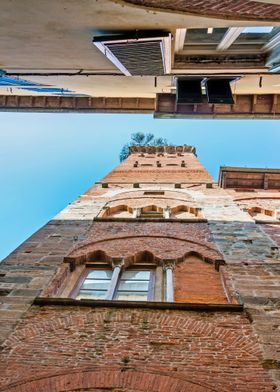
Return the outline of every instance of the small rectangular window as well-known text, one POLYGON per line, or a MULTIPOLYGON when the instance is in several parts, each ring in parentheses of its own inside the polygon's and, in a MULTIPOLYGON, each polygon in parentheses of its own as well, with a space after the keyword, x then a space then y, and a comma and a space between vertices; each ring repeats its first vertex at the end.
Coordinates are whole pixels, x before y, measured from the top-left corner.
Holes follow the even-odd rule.
POLYGON ((163 195, 166 193, 163 191, 146 191, 145 190, 144 195, 163 195))

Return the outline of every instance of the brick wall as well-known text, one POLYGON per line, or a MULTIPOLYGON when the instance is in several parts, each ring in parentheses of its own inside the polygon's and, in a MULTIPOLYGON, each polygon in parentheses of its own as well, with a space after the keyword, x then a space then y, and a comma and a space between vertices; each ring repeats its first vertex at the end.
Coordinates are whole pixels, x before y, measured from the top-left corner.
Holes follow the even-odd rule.
POLYGON ((146 182, 155 183, 195 182, 193 181, 204 182, 213 182, 212 178, 193 153, 183 153, 179 156, 174 154, 169 157, 168 155, 160 156, 156 154, 146 154, 142 157, 140 153, 133 153, 124 161, 103 178, 101 182, 133 183, 142 183, 146 182), (182 161, 185 161, 185 167, 181 167, 182 161), (138 167, 133 167, 136 161, 138 162, 138 167), (161 165, 160 167, 156 166, 158 161, 161 165))
POLYGON ((171 11, 181 13, 188 13, 209 17, 213 17, 235 19, 255 20, 280 21, 280 6, 275 4, 269 4, 247 0, 228 0, 224 1, 218 0, 195 0, 191 1, 181 0, 175 0, 171 2, 167 0, 126 0, 123 2, 139 6, 143 6, 154 9, 160 10, 171 11))
POLYGON ((197 252, 203 257, 213 261, 220 258, 220 254, 210 238, 210 232, 206 223, 194 223, 185 224, 173 222, 135 222, 94 222, 90 230, 87 240, 79 243, 77 246, 68 256, 72 258, 76 258, 79 263, 81 258, 89 257, 91 253, 95 252, 99 250, 103 251, 110 257, 124 257, 127 263, 133 263, 134 258, 139 252, 148 251, 152 253, 158 259, 172 258, 182 262, 185 255, 190 252, 197 252))
POLYGON ((51 306, 38 307, 34 306, 5 343, 2 355, 1 385, 9 392, 50 392, 94 389, 125 391, 193 391, 198 392, 219 391, 272 391, 272 384, 261 364, 261 353, 249 322, 243 314, 176 311, 172 310, 114 309, 82 307, 78 308, 51 306))
POLYGON ((4 341, 14 328, 17 323, 29 308, 35 297, 39 295, 43 288, 49 284, 63 262, 64 255, 72 248, 74 243, 85 237, 91 221, 73 221, 51 221, 29 238, 6 258, 0 265, 0 343, 4 341))
POLYGON ((213 265, 207 263, 194 256, 186 258, 184 262, 179 264, 174 272, 174 298, 176 302, 210 303, 228 303, 221 281, 220 274, 213 267, 213 265))

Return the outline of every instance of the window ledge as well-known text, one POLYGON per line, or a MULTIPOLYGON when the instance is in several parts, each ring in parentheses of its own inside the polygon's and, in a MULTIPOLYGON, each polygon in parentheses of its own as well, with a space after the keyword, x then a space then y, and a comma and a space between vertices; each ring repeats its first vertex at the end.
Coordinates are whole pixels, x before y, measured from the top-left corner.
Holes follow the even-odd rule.
POLYGON ((203 218, 192 218, 186 219, 166 218, 113 218, 105 217, 107 218, 100 217, 96 217, 92 220, 96 221, 109 222, 115 221, 130 222, 166 222, 187 223, 207 223, 208 221, 207 219, 203 218))
POLYGON ((256 219, 255 222, 257 224, 269 224, 280 225, 280 221, 278 220, 260 220, 256 219))
POLYGON ((99 307, 122 308, 132 308, 155 309, 186 310, 190 311, 223 312, 243 312, 243 305, 237 304, 204 304, 196 303, 162 302, 140 301, 125 301, 103 300, 90 300, 86 299, 78 300, 70 298, 58 298, 36 297, 33 303, 34 305, 45 306, 53 305, 62 306, 76 306, 99 307))

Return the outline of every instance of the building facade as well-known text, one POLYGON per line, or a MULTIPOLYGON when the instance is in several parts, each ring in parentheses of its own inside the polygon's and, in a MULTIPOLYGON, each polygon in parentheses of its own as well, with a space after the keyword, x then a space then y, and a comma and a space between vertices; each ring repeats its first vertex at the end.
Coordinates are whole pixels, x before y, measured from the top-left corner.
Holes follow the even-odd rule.
POLYGON ((279 287, 280 260, 278 250, 280 239, 279 221, 280 199, 280 170, 251 169, 222 167, 218 185, 196 157, 195 147, 189 146, 133 146, 127 159, 66 208, 7 257, 0 265, 1 392, 113 391, 118 392, 162 391, 190 391, 194 392, 223 391, 273 391, 280 387, 280 336, 279 287))
POLYGON ((1 54, 0 75, 0 111, 89 112, 102 112, 153 113, 155 118, 169 117, 204 118, 280 118, 279 76, 280 68, 280 0, 195 0, 191 1, 173 0, 104 0, 100 1, 84 0, 73 2, 66 0, 53 0, 45 1, 28 0, 27 6, 20 0, 2 0, 0 19, 0 50, 1 54), (201 81, 201 90, 184 103, 175 100, 181 78, 189 78, 191 86, 184 88, 192 94, 193 79, 201 81), (224 79, 232 94, 229 101, 209 97, 209 82, 215 85, 214 92, 221 94, 220 79, 224 79), (11 25, 16 25, 17 29, 11 31, 11 25))

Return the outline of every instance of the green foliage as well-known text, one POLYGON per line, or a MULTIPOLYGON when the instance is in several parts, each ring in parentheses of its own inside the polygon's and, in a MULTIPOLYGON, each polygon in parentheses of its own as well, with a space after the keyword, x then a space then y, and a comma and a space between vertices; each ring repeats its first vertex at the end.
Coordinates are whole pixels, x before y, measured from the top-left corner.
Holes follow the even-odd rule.
POLYGON ((131 140, 122 147, 119 157, 121 162, 128 157, 129 153, 129 147, 133 145, 151 145, 155 146, 162 145, 167 145, 168 143, 166 139, 161 137, 157 138, 151 133, 147 133, 145 134, 141 132, 136 132, 138 133, 133 133, 131 136, 131 140))

